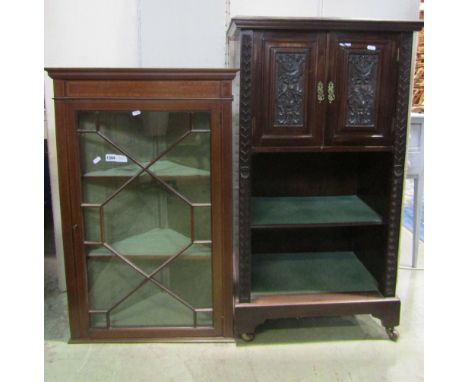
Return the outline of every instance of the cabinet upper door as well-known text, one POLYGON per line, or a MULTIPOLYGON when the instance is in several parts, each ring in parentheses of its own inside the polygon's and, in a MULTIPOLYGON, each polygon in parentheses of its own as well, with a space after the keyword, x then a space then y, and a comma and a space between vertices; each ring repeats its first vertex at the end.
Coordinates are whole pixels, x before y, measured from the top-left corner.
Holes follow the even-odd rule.
POLYGON ((89 109, 69 109, 67 126, 76 126, 76 133, 70 136, 72 145, 70 180, 75 184, 73 213, 83 224, 74 231, 76 254, 83 263, 79 277, 84 286, 80 291, 83 303, 80 307, 85 330, 110 338, 119 335, 114 329, 134 335, 142 328, 155 336, 196 335, 213 336, 221 334, 221 296, 213 291, 221 289, 220 280, 221 242, 220 231, 212 228, 217 222, 220 206, 212 196, 212 187, 220 188, 219 179, 212 179, 212 171, 218 172, 219 155, 211 149, 211 142, 220 143, 219 115, 208 103, 191 104, 189 109, 182 104, 169 111, 168 105, 128 102, 123 106, 115 103, 105 104, 95 101, 97 105, 88 105, 89 109))
POLYGON ((323 61, 325 57, 325 43, 324 34, 312 33, 265 32, 257 35, 256 42, 256 51, 260 65, 256 66, 257 83, 262 85, 255 89, 254 112, 255 120, 253 135, 254 146, 302 146, 321 145, 323 140, 322 133, 323 120, 324 116, 320 103, 324 104, 323 96, 317 96, 318 82, 323 76, 324 68, 323 61))
POLYGON ((395 105, 397 70, 397 40, 396 35, 388 34, 367 34, 344 32, 346 33, 330 33, 328 43, 328 56, 327 109, 327 123, 325 137, 325 145, 362 145, 385 146, 391 144, 392 118, 395 105))

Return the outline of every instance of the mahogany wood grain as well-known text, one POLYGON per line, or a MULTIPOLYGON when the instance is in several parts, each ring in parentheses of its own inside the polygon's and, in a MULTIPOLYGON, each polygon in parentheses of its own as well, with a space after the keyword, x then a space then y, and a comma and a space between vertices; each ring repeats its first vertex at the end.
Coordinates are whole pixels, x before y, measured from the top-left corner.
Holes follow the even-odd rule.
POLYGON ((256 326, 267 319, 355 314, 371 314, 381 319, 383 325, 390 331, 399 323, 400 303, 395 294, 399 232, 409 95, 412 33, 422 28, 423 23, 419 21, 344 20, 338 19, 250 17, 236 17, 231 20, 228 37, 232 42, 241 40, 240 137, 240 161, 239 234, 240 246, 237 267, 238 278, 235 322, 236 334, 253 333, 256 326), (372 296, 337 294, 308 295, 300 297, 278 295, 260 297, 251 294, 251 257, 265 253, 313 251, 353 250, 360 261, 377 281, 380 293, 372 296), (250 227, 251 196, 322 196, 355 194, 382 217, 382 223, 377 225, 339 225, 293 226, 286 224, 270 227, 250 227), (291 77, 284 83, 291 87, 293 98, 283 104, 290 115, 281 120, 275 119, 275 108, 278 104, 278 76, 277 62, 272 59, 281 52, 293 54, 286 66, 291 77), (323 81, 325 101, 318 102, 317 83, 323 81), (306 72, 302 79, 300 54, 306 57, 306 72), (301 80, 304 85, 303 89, 297 85, 301 80), (333 86, 334 94, 328 89, 333 86))
POLYGON ((55 101, 60 193, 70 324, 71 342, 96 341, 118 341, 179 338, 191 339, 211 337, 215 339, 232 337, 233 324, 232 247, 231 121, 231 80, 235 77, 236 70, 128 69, 63 69, 49 69, 49 74, 54 80, 55 101), (77 113, 81 110, 127 111, 131 110, 170 111, 207 111, 211 113, 211 150, 212 246, 213 327, 157 327, 91 328, 89 318, 87 263, 84 247, 84 222, 81 204, 81 178, 79 144, 76 132, 77 113))

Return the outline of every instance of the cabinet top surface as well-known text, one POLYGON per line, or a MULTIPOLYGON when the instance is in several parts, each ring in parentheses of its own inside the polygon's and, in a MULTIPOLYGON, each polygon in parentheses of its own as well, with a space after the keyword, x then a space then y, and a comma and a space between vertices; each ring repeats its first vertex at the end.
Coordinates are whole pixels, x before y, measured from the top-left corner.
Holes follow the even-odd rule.
POLYGON ((237 70, 233 69, 194 68, 45 68, 51 78, 55 79, 72 80, 166 80, 231 80, 235 77, 237 70))
POLYGON ((424 25, 423 21, 416 20, 412 21, 364 19, 317 18, 298 18, 292 17, 288 18, 276 17, 256 17, 238 16, 231 19, 228 35, 232 37, 237 35, 239 30, 243 29, 294 30, 320 30, 381 31, 409 32, 420 30, 424 25))

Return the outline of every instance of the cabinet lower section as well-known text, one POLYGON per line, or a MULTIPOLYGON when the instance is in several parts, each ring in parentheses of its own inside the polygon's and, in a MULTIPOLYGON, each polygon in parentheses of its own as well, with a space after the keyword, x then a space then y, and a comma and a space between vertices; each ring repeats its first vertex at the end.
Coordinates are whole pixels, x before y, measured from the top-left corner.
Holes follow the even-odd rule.
POLYGON ((369 314, 379 319, 392 340, 397 340, 398 334, 394 328, 399 325, 400 309, 400 300, 396 297, 383 297, 378 293, 333 293, 327 294, 283 295, 265 295, 252 297, 251 303, 241 303, 235 305, 235 331, 246 341, 253 340, 256 327, 271 319, 318 317, 365 314, 369 314))

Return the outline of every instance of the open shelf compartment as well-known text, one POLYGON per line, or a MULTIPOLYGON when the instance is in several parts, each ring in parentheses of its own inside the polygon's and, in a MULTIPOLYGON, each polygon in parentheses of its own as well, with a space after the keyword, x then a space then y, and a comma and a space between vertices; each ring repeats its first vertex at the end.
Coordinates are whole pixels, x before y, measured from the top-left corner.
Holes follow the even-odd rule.
POLYGON ((252 227, 271 226, 329 224, 381 224, 382 220, 378 213, 376 212, 361 199, 355 195, 340 195, 338 196, 320 196, 298 197, 256 197, 252 198, 251 222, 252 227))
POLYGON ((378 292, 378 285, 375 279, 352 251, 339 251, 335 252, 303 252, 256 254, 252 255, 252 296, 267 295, 313 293, 317 294, 324 293, 355 292, 378 292))

